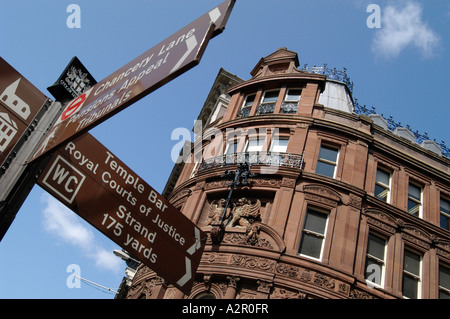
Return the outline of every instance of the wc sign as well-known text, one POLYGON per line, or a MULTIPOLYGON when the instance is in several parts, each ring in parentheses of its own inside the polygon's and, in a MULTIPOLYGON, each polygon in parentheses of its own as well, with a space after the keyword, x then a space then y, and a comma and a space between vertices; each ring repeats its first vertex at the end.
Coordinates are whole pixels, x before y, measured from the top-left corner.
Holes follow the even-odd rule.
POLYGON ((53 191, 60 196, 60 199, 65 200, 68 204, 72 204, 86 177, 82 172, 72 165, 65 159, 62 156, 58 155, 50 168, 47 173, 42 180, 42 183, 53 191))

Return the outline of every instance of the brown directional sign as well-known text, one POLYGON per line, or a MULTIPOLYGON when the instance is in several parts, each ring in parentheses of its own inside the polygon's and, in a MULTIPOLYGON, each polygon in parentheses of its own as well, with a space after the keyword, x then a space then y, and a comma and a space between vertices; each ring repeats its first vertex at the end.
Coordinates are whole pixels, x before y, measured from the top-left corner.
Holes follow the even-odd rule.
POLYGON ((19 139, 33 120, 48 98, 43 94, 25 78, 2 58, 0 56, 0 164, 2 164, 19 139))
POLYGON ((56 149, 50 161, 38 180, 38 184, 124 249, 185 293, 189 295, 204 248, 206 236, 198 227, 122 162, 90 134, 86 133, 56 149))
POLYGON ((217 7, 213 9, 144 53, 95 85, 90 89, 68 103, 59 118, 55 123, 38 149, 32 160, 67 141, 87 131, 163 85, 194 66, 198 64, 210 38, 222 30, 227 20, 235 0, 227 0, 217 7))

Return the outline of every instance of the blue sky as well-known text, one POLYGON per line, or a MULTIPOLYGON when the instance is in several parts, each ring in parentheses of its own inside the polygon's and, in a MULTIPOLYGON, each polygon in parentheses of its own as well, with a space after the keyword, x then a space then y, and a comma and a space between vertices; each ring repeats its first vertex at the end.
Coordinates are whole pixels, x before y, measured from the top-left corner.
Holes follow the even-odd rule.
MULTIPOLYGON (((211 40, 199 65, 93 129, 91 133, 155 189, 162 192, 173 167, 171 151, 178 141, 171 140, 171 132, 178 127, 191 129, 218 72, 221 67, 245 80, 250 78, 250 72, 260 59, 281 47, 298 52, 301 65, 327 65, 341 69, 345 67, 354 84, 354 95, 360 103, 376 107, 377 111, 436 139, 450 144, 448 121, 450 94, 448 82, 450 39, 450 3, 446 0, 311 0, 237 0, 224 33, 211 40), (380 7, 381 28, 368 28, 367 20, 372 12, 366 12, 370 3, 380 7)), ((217 0, 130 0, 91 1, 79 0, 0 0, 0 55, 50 98, 46 88, 54 83, 72 57, 76 55, 98 81, 102 79, 223 1, 217 0), (81 8, 81 28, 68 28, 66 21, 70 13, 65 11, 72 2, 81 8)), ((73 213, 68 211, 39 187, 35 186, 0 244, 0 298, 114 298, 113 294, 83 283, 80 288, 68 288, 66 281, 68 276, 67 267, 76 263, 80 268, 82 277, 113 289, 118 287, 124 275, 125 264, 111 252, 119 247, 73 213)))

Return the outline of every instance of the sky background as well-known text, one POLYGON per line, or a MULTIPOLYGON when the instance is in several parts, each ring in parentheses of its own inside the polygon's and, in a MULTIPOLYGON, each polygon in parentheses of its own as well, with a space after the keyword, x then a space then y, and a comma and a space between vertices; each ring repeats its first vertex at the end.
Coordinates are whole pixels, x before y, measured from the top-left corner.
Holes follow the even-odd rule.
MULTIPOLYGON (((448 128, 450 97, 448 74, 450 70, 450 2, 446 0, 313 0, 237 0, 224 33, 211 40, 199 65, 149 95, 90 131, 101 142, 156 190, 162 192, 173 167, 171 151, 178 141, 171 140, 171 132, 177 128, 192 128, 221 67, 246 80, 250 78, 250 72, 260 59, 283 47, 298 53, 300 64, 345 68, 354 84, 353 96, 362 104, 376 107, 377 111, 429 136, 439 142, 443 139, 450 146, 450 133, 448 128), (378 4, 381 14, 381 28, 370 28, 367 22, 373 11, 367 12, 369 4, 378 4)), ((0 0, 0 55, 47 96, 53 98, 46 88, 54 83, 73 56, 77 56, 98 82, 105 77, 222 2, 218 0, 98 0, 94 1, 72 0, 0 0), (65 11, 72 2, 81 8, 81 28, 68 28, 66 21, 71 13, 65 11)), ((74 263, 80 267, 81 277, 116 290, 124 275, 125 263, 111 252, 118 246, 46 193, 39 186, 35 186, 0 244, 0 298, 114 298, 114 294, 82 282, 80 288, 69 288, 66 282, 69 274, 66 268, 74 263)))

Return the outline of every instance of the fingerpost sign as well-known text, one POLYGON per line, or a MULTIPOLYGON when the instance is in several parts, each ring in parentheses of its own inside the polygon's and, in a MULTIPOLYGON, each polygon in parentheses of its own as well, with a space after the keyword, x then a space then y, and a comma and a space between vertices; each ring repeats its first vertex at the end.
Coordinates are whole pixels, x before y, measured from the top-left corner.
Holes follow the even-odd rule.
POLYGON ((57 149, 38 180, 39 185, 88 222, 120 246, 186 294, 190 293, 196 271, 199 265, 205 244, 206 235, 195 224, 128 167, 89 133, 85 134, 63 145, 57 149))
POLYGON ((199 63, 210 38, 222 31, 236 0, 227 0, 221 4, 139 56, 74 99, 68 102, 60 117, 54 124, 34 155, 31 161, 41 156, 65 142, 78 136, 104 121, 191 68, 199 63))

